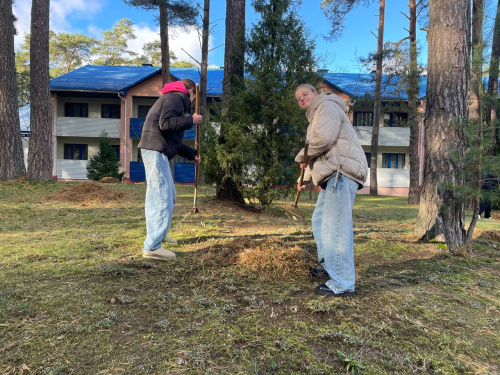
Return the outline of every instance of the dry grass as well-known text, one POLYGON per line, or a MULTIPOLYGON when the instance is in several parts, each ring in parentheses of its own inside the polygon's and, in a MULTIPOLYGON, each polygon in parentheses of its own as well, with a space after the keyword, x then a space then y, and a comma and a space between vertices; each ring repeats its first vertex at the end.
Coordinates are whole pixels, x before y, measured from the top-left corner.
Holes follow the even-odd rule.
POLYGON ((95 182, 87 181, 78 184, 72 187, 53 194, 47 197, 47 201, 69 202, 76 203, 104 203, 121 201, 126 199, 131 196, 123 192, 106 188, 95 182))

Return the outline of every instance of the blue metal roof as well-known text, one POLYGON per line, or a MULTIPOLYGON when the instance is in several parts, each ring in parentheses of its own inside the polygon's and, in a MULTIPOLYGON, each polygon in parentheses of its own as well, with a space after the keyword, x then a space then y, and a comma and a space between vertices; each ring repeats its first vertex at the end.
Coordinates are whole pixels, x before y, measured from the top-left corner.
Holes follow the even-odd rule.
MULTIPOLYGON (((222 96, 222 86, 223 76, 224 72, 223 69, 209 69, 207 72, 207 95, 212 96, 222 96)), ((171 75, 180 80, 187 78, 191 79, 196 83, 200 83, 200 73, 198 69, 190 68, 171 68, 171 75)))
MULTIPOLYGON (((50 83, 51 90, 67 90, 113 92, 122 92, 157 74, 161 74, 161 68, 150 66, 107 66, 87 65, 59 77, 52 79, 50 83)), ((375 84, 373 74, 339 73, 320 72, 327 83, 352 97, 368 97, 373 95, 375 84)), ((209 69, 207 73, 207 96, 222 96, 223 69, 209 69)), ((388 100, 407 99, 407 94, 401 89, 397 78, 392 78, 390 83, 386 74, 383 79, 383 91, 382 98, 388 100)), ((171 68, 171 75, 180 80, 188 78, 197 83, 201 82, 198 68, 171 68)), ((421 76, 419 98, 425 97, 426 76, 421 76)))
POLYGON ((123 91, 160 72, 161 68, 150 66, 107 66, 87 65, 51 80, 50 85, 50 90, 75 90, 94 91, 117 92, 123 91))
MULTIPOLYGON (((120 92, 124 91, 155 75, 161 73, 161 68, 150 66, 107 66, 87 65, 51 80, 50 85, 50 90, 66 90, 120 92)), ((222 88, 223 70, 215 69, 209 69, 207 76, 207 95, 222 95, 222 88)), ((198 69, 190 68, 171 68, 171 75, 180 80, 188 77, 199 84, 200 76, 198 69)))
MULTIPOLYGON (((375 74, 341 73, 332 73, 322 72, 320 73, 328 84, 352 97, 372 97, 375 90, 375 74)), ((407 93, 403 90, 406 89, 399 84, 400 78, 396 77, 390 77, 384 74, 382 81, 382 99, 388 100, 407 99, 407 93)), ((419 86, 419 98, 425 97, 426 83, 426 76, 421 76, 421 80, 419 86)))

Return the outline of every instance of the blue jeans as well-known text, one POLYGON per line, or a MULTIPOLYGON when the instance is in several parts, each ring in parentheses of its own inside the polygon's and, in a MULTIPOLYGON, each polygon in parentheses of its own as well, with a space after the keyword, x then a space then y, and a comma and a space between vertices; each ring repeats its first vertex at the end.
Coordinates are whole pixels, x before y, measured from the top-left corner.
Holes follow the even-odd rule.
POLYGON ((355 277, 353 246, 353 229, 352 210, 358 185, 355 181, 341 174, 338 178, 336 189, 333 189, 335 174, 328 180, 326 188, 320 192, 312 218, 312 224, 313 234, 317 245, 318 257, 319 262, 332 278, 325 283, 333 292, 338 293, 349 291, 354 291, 355 277))
POLYGON ((159 152, 145 149, 141 149, 142 157, 145 169, 147 187, 145 203, 145 214, 147 234, 144 243, 143 251, 148 251, 155 250, 161 247, 162 239, 168 232, 171 226, 172 216, 176 198, 176 194, 169 163, 167 156, 159 152))

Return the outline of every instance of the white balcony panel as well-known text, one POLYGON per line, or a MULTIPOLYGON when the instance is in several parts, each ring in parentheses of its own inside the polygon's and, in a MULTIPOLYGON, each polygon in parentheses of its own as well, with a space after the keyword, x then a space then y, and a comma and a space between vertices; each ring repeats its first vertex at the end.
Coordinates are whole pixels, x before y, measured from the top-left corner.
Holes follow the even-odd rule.
POLYGON ((120 119, 85 118, 77 117, 58 117, 56 123, 56 136, 66 136, 89 137, 99 137, 104 130, 110 138, 120 138, 120 119))
MULTIPOLYGON (((402 146, 409 147, 410 132, 410 128, 394 127, 380 127, 379 130, 379 146, 402 146)), ((371 145, 372 127, 366 126, 357 126, 355 128, 362 145, 366 146, 371 145)))
MULTIPOLYGON (((409 169, 380 168, 377 168, 377 184, 379 188, 386 187, 402 187, 409 188, 409 169)), ((364 186, 370 186, 370 170, 368 170, 368 176, 367 180, 364 184, 364 186)))
POLYGON ((87 179, 87 168, 86 170, 88 160, 73 160, 57 159, 57 177, 63 179, 87 179))

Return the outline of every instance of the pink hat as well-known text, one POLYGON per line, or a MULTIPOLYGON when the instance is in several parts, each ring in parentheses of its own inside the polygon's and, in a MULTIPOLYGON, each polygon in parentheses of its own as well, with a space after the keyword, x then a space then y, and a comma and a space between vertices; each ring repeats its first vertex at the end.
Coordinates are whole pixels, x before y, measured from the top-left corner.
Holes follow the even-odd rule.
POLYGON ((181 92, 185 94, 187 94, 187 91, 185 85, 180 81, 176 81, 174 82, 166 83, 163 88, 162 87, 161 93, 164 94, 168 92, 181 92))

